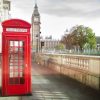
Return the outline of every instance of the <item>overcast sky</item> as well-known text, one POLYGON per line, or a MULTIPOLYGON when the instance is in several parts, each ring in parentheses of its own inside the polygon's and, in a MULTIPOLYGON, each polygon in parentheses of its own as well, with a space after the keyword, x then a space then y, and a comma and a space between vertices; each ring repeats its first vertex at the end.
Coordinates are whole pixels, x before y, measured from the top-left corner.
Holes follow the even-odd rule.
MULTIPOLYGON (((70 28, 76 25, 81 25, 88 26, 93 29, 93 30, 97 36, 100 36, 100 31, 99 33, 100 25, 100 0, 37 0, 37 3, 38 7, 41 17, 41 32, 43 36, 47 36, 52 35, 54 39, 60 39, 63 34, 64 34, 66 29, 70 30, 70 28)), ((29 22, 31 22, 31 17, 34 9, 35 1, 36 0, 10 0, 11 2, 11 14, 12 18, 20 18, 25 20, 29 22)))

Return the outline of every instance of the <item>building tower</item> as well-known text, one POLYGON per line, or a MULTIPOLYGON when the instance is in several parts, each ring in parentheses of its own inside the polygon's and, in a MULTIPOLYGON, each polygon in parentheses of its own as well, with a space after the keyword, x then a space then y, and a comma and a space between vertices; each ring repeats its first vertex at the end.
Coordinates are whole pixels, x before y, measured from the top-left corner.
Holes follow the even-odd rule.
POLYGON ((38 7, 36 2, 35 4, 34 11, 33 10, 32 19, 32 48, 35 52, 39 52, 40 50, 40 15, 38 11, 38 7))
POLYGON ((11 15, 10 16, 11 5, 11 1, 7 0, 0 0, 0 53, 2 53, 2 28, 1 23, 5 20, 10 19, 11 15))

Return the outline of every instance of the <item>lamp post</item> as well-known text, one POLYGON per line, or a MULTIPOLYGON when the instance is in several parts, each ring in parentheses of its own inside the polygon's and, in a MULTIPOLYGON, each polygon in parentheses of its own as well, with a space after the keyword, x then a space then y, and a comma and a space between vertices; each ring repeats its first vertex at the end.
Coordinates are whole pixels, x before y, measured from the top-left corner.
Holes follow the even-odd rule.
POLYGON ((40 52, 40 36, 41 32, 38 32, 40 33, 36 35, 36 51, 37 53, 40 52))
POLYGON ((39 41, 38 40, 39 44, 38 42, 39 46, 38 44, 39 49, 39 53, 40 52, 41 46, 40 41, 41 43, 40 38, 40 36, 41 32, 39 32, 39 39, 38 37, 39 41))
POLYGON ((44 41, 41 41, 41 51, 42 53, 42 49, 44 45, 44 41))
POLYGON ((36 52, 38 52, 38 33, 36 36, 36 52))

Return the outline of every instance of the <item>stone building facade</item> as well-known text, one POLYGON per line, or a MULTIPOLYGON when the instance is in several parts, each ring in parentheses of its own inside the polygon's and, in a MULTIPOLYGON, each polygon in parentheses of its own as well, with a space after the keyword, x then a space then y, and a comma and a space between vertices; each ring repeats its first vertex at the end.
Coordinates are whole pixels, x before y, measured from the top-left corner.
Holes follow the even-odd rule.
POLYGON ((46 39, 41 39, 41 43, 42 42, 45 44, 42 46, 42 50, 49 50, 47 51, 51 50, 54 50, 57 45, 59 45, 60 41, 59 40, 51 39, 53 38, 49 39, 44 38, 46 39))
POLYGON ((8 0, 0 0, 0 54, 2 51, 2 28, 1 23, 5 20, 10 18, 10 16, 11 16, 9 12, 10 12, 11 6, 11 2, 8 0))

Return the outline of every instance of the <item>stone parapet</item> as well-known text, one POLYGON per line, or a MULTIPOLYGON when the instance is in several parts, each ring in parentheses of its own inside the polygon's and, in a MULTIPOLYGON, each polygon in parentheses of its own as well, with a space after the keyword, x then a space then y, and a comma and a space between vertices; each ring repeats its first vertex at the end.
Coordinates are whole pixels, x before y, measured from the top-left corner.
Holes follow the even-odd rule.
POLYGON ((96 56, 92 56, 80 55, 73 55, 65 54, 67 55, 63 54, 38 54, 37 61, 38 59, 38 64, 40 64, 44 66, 48 67, 60 73, 61 74, 65 75, 74 79, 78 81, 95 89, 99 90, 100 88, 100 57, 96 56))

